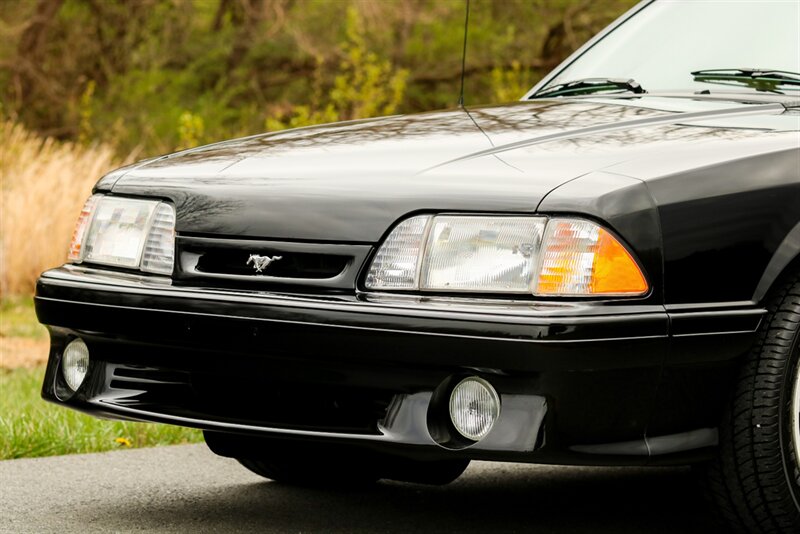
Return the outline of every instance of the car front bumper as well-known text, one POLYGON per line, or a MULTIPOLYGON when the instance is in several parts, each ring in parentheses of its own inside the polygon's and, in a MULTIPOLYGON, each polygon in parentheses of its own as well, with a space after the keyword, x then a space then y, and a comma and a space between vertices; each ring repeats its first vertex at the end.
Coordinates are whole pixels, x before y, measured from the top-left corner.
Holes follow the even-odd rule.
POLYGON ((313 296, 177 287, 164 280, 67 266, 44 273, 37 285, 36 309, 39 320, 50 329, 52 345, 43 388, 43 398, 102 417, 167 423, 242 435, 347 443, 395 451, 410 456, 498 459, 519 461, 602 464, 673 463, 701 456, 716 444, 716 425, 735 361, 751 344, 764 311, 754 307, 674 313, 661 306, 590 303, 492 302, 337 295, 313 296), (502 413, 488 437, 470 446, 441 445, 431 437, 431 422, 446 415, 446 403, 440 400, 442 389, 459 377, 477 375, 490 382, 501 396, 502 413), (78 336, 89 346, 91 362, 87 378, 75 394, 66 387, 60 372, 61 355, 67 343, 78 336))

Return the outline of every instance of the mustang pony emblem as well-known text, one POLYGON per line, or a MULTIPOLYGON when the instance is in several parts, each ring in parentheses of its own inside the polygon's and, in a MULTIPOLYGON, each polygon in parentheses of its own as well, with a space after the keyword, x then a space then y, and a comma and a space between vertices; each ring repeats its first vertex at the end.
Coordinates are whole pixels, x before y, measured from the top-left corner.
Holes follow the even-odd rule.
POLYGON ((260 273, 273 262, 277 261, 282 259, 282 256, 263 256, 255 254, 251 254, 247 262, 247 265, 253 263, 256 273, 260 273))

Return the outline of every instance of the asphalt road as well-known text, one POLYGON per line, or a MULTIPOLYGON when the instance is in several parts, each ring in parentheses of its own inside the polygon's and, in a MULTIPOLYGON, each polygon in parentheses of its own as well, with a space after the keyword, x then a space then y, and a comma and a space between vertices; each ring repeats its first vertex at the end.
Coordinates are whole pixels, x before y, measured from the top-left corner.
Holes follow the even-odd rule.
POLYGON ((457 482, 443 488, 384 482, 368 490, 334 491, 288 487, 260 479, 231 460, 214 456, 202 444, 84 455, 0 462, 0 533, 209 532, 530 532, 537 533, 710 532, 715 531, 686 469, 620 469, 535 466, 476 462, 457 482))

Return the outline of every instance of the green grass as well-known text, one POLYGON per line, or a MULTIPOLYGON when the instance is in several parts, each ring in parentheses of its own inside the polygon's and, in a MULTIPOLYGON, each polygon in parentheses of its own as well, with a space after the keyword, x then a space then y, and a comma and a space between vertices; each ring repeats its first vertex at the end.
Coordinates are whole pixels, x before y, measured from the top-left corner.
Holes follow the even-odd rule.
MULTIPOLYGON (((30 369, 0 369, 0 460, 7 459, 105 451, 119 448, 138 447, 197 442, 202 440, 201 432, 195 430, 165 425, 100 420, 84 414, 48 403, 41 399, 40 393, 44 367, 30 369)), ((36 321, 32 297, 11 297, 0 300, 0 337, 16 337, 46 339, 48 331, 36 321)))
POLYGON ((47 329, 37 322, 33 302, 33 298, 29 296, 17 296, 0 299, 0 337, 19 337, 43 339, 47 337, 47 329))
POLYGON ((170 444, 193 443, 202 441, 202 434, 196 430, 165 425, 100 420, 87 415, 46 402, 40 398, 40 392, 44 367, 33 369, 0 370, 0 460, 16 458, 95 452, 131 447, 145 447, 170 444))

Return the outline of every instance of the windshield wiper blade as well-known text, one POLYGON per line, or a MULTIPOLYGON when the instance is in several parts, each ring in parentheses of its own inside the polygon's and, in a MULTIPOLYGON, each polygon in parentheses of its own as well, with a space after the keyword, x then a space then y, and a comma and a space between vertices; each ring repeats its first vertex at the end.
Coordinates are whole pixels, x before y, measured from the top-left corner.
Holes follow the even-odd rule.
POLYGON ((646 92, 639 83, 632 79, 592 78, 587 78, 555 85, 538 92, 530 97, 531 99, 564 96, 584 95, 608 91, 618 91, 620 90, 637 94, 642 94, 646 92))
POLYGON ((782 86, 800 86, 800 73, 779 70, 751 68, 738 68, 734 69, 712 69, 700 70, 691 72, 695 81, 725 85, 745 85, 760 91, 784 94, 775 87, 782 86))

